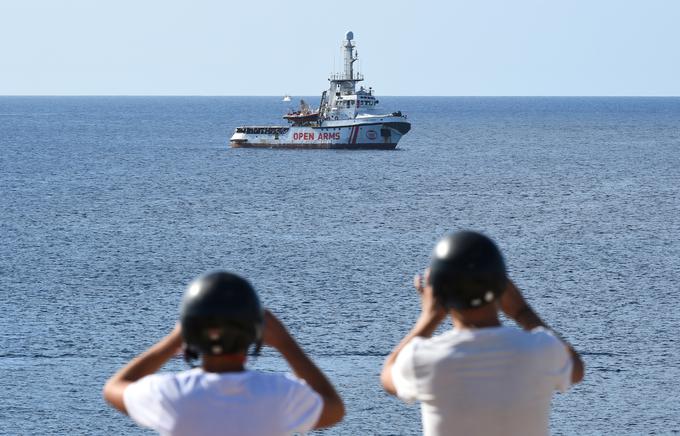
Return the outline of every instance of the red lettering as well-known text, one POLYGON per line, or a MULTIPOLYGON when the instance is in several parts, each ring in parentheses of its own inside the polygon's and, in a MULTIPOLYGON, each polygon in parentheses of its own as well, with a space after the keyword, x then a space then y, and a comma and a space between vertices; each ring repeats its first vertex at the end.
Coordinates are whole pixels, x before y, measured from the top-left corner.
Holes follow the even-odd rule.
MULTIPOLYGON (((341 136, 340 132, 319 132, 316 136, 317 140, 340 140, 341 136)), ((293 140, 309 141, 313 141, 315 138, 314 132, 294 132, 292 136, 293 140)))

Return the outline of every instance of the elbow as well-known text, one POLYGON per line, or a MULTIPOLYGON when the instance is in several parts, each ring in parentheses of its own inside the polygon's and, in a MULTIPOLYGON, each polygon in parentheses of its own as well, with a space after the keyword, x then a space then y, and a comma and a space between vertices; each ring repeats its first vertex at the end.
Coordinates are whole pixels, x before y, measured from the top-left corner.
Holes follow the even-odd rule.
POLYGON ((324 404, 321 415, 315 427, 316 429, 330 427, 342 421, 345 415, 345 407, 342 399, 338 396, 334 396, 332 397, 323 399, 324 404))
POLYGON ((571 379, 572 385, 579 383, 584 379, 585 371, 585 366, 583 362, 579 356, 575 356, 573 364, 572 375, 571 379))
POLYGON ((331 414, 331 419, 333 424, 337 424, 343 420, 346 413, 344 402, 338 396, 336 403, 333 408, 333 412, 331 414))
POLYGON ((112 404, 112 393, 113 389, 112 385, 111 380, 108 380, 103 387, 101 393, 103 398, 107 403, 112 404))
POLYGON ((382 371, 380 377, 381 383, 383 388, 388 394, 392 395, 396 395, 396 389, 393 382, 391 374, 391 366, 385 366, 382 371))
POLYGON ((127 411, 124 402, 124 393, 125 389, 129 383, 122 383, 118 381, 114 378, 112 378, 107 381, 102 390, 102 395, 105 401, 114 408, 127 415, 127 411))

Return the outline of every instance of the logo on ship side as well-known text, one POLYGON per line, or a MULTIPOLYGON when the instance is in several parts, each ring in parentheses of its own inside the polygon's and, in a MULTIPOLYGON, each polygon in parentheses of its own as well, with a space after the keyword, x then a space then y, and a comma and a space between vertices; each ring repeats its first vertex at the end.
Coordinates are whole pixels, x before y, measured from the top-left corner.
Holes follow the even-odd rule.
POLYGON ((309 141, 318 140, 340 140, 340 132, 320 132, 315 136, 314 132, 293 132, 293 140, 309 141))

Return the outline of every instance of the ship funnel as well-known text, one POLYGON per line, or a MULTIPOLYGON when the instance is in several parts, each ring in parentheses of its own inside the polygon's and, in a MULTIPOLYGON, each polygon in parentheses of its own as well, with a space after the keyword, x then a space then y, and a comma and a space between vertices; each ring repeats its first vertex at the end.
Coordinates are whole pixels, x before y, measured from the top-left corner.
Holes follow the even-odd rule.
POLYGON ((346 40, 349 41, 353 40, 353 38, 354 36, 352 31, 348 31, 346 34, 346 40))

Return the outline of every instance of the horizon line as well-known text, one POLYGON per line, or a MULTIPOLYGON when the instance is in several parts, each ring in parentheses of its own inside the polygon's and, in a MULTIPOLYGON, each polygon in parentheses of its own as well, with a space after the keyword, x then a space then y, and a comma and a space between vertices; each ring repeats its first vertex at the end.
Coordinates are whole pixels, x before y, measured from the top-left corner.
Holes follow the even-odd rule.
MULTIPOLYGON (((678 98, 680 95, 382 95, 379 97, 401 97, 410 98, 414 97, 427 98, 678 98)), ((0 98, 9 97, 244 97, 273 98, 280 98, 280 95, 256 95, 234 94, 0 94, 0 98)), ((290 96, 293 97, 309 97, 316 98, 317 95, 301 95, 290 96)))

